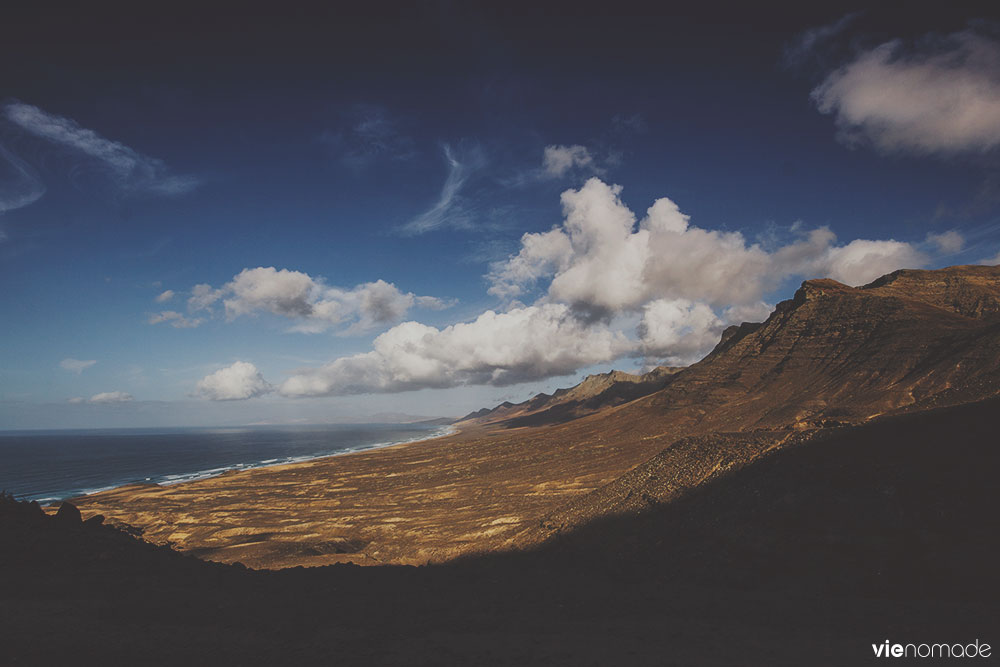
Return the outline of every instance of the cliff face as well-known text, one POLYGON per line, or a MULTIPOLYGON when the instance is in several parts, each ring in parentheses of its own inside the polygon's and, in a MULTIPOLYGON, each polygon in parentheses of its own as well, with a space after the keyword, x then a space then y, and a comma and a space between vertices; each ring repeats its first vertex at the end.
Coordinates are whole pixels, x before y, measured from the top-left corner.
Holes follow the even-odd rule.
POLYGON ((671 442, 659 454, 615 480, 552 511, 515 541, 527 544, 606 515, 629 512, 677 499, 712 480, 723 477, 772 452, 816 439, 831 428, 860 424, 878 416, 974 402, 995 397, 1000 389, 1000 268, 974 266, 932 271, 898 271, 857 289, 827 279, 806 281, 791 300, 780 303, 764 324, 733 327, 710 355, 674 378, 664 389, 605 415, 596 416, 607 433, 619 429, 638 441, 657 435, 671 442))
POLYGON ((951 402, 966 402, 994 395, 1000 378, 1000 268, 975 266, 932 271, 898 271, 864 287, 853 288, 828 279, 806 281, 791 300, 781 302, 764 324, 733 333, 702 361, 683 372, 663 390, 638 402, 636 410, 672 415, 718 430, 792 426, 799 428, 857 422, 894 410, 951 402))

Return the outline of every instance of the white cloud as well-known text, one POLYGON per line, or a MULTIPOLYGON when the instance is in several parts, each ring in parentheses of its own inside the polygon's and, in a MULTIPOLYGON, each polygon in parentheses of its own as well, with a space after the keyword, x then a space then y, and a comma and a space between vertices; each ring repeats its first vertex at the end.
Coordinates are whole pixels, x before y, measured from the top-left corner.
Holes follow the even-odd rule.
POLYGON ((900 40, 888 42, 858 56, 855 60, 831 74, 811 94, 821 113, 834 114, 844 140, 852 143, 865 139, 884 152, 905 151, 923 153, 985 152, 1000 145, 1000 44, 971 30, 952 34, 921 51, 905 48, 900 40))
POLYGON ((856 239, 843 246, 835 246, 836 235, 828 227, 820 227, 809 232, 805 239, 781 248, 774 253, 773 257, 778 268, 787 274, 808 277, 828 277, 853 286, 865 284, 880 276, 900 268, 913 268, 925 265, 929 258, 912 244, 891 240, 876 241, 856 239))
POLYGON ((163 311, 150 315, 147 321, 152 325, 167 322, 174 328, 194 328, 200 325, 204 321, 200 318, 189 318, 176 311, 163 311))
POLYGON ((459 228, 466 228, 472 225, 471 215, 466 206, 462 191, 472 175, 482 167, 485 161, 481 151, 476 147, 460 152, 445 144, 443 151, 448 167, 448 173, 437 202, 429 209, 400 227, 398 231, 405 235, 418 235, 446 227, 459 228))
POLYGON ((98 361, 94 360, 80 360, 72 358, 67 358, 60 361, 59 366, 63 369, 78 374, 78 375, 88 368, 95 365, 98 361))
POLYGON ((554 229, 548 232, 533 234, 529 233, 522 235, 520 252, 506 261, 495 264, 488 277, 491 285, 487 292, 501 298, 514 297, 523 293, 525 287, 533 284, 541 278, 564 270, 573 254, 572 244, 568 236, 560 229, 554 229))
POLYGON ((586 147, 579 145, 564 146, 560 145, 550 145, 544 148, 542 171, 547 177, 558 178, 563 176, 572 169, 577 168, 594 167, 594 159, 586 147))
POLYGON ((640 339, 643 354, 648 358, 664 359, 675 365, 692 363, 703 357, 718 343, 725 324, 706 303, 696 303, 683 299, 659 299, 643 305, 641 321, 637 330, 640 339))
POLYGON ((724 308, 722 312, 721 318, 725 323, 737 324, 747 322, 764 322, 774 309, 774 305, 761 301, 754 303, 738 304, 724 308))
POLYGON ((621 189, 591 177, 580 189, 563 192, 564 223, 547 232, 523 235, 519 253, 492 267, 489 292, 504 299, 524 296, 536 284, 545 287, 541 302, 567 304, 582 320, 604 321, 621 314, 640 313, 638 353, 674 361, 691 359, 710 348, 723 324, 762 320, 771 310, 762 297, 788 277, 830 277, 852 285, 860 285, 895 269, 926 265, 927 257, 912 244, 891 240, 857 240, 838 246, 834 233, 825 227, 798 233, 800 238, 771 252, 746 240, 741 233, 708 230, 695 227, 671 199, 657 199, 640 222, 620 199, 621 189))
POLYGON ((934 246, 937 251, 944 254, 952 254, 960 252, 965 247, 965 240, 962 234, 956 230, 951 230, 940 233, 927 233, 927 242, 934 246))
POLYGON ((583 366, 613 360, 632 350, 634 345, 621 334, 602 324, 588 325, 575 318, 567 306, 560 304, 542 304, 499 313, 487 311, 471 322, 461 323, 439 329, 414 322, 404 322, 377 337, 370 352, 338 359, 318 368, 301 370, 281 384, 278 392, 291 397, 381 392, 395 392, 428 387, 448 387, 469 384, 505 385, 571 373, 583 366))
POLYGON ((1000 265, 1000 252, 996 256, 980 260, 977 264, 984 265, 989 265, 991 266, 996 265, 1000 265))
MULTIPOLYGON (((770 251, 745 239, 741 233, 698 229, 671 199, 658 199, 640 221, 620 199, 621 188, 592 177, 579 189, 563 192, 564 223, 547 232, 522 236, 520 251, 492 268, 490 292, 507 299, 526 295, 532 287, 541 287, 542 294, 532 306, 512 302, 505 312, 486 311, 477 318, 440 329, 411 321, 400 324, 377 336, 369 352, 339 358, 319 367, 300 369, 278 386, 278 393, 291 397, 391 392, 470 385, 506 385, 573 373, 580 368, 629 356, 682 364, 695 360, 714 347, 725 324, 764 319, 772 308, 762 298, 786 278, 830 276, 856 286, 893 269, 922 265, 927 259, 914 245, 893 240, 855 240, 839 246, 833 233, 824 227, 806 232, 795 230, 795 240, 770 251), (637 324, 634 337, 627 334, 624 326, 637 324)), ((286 276, 275 291, 224 289, 228 300, 238 294, 254 307, 309 315, 300 319, 307 324, 321 301, 302 277, 286 276)), ((394 293, 388 290, 383 310, 395 316, 394 293)))
POLYGON ((312 292, 318 288, 317 283, 305 273, 283 269, 279 271, 271 267, 260 267, 252 269, 245 269, 223 288, 232 296, 224 300, 226 316, 230 319, 257 311, 264 311, 288 317, 308 317, 313 315, 315 298, 312 292))
POLYGON ((208 284, 197 284, 192 289, 191 295, 188 300, 188 307, 192 312, 196 312, 200 310, 207 310, 223 296, 223 290, 218 290, 214 289, 208 284))
POLYGON ((163 303, 168 301, 172 299, 175 295, 175 291, 167 289, 156 297, 155 300, 158 303, 163 303))
POLYGON ((257 397, 272 391, 271 385, 265 381, 258 369, 250 362, 237 361, 231 365, 221 369, 205 377, 197 383, 195 393, 200 397, 215 401, 242 400, 257 397))
POLYGON ((72 119, 50 114, 37 107, 19 102, 11 102, 3 105, 3 114, 6 119, 25 131, 52 143, 81 153, 101 164, 123 189, 162 195, 177 195, 189 192, 199 185, 199 180, 192 176, 180 176, 171 174, 163 161, 140 153, 122 144, 105 138, 93 131, 82 127, 72 119))
POLYGON ((438 309, 450 306, 452 302, 434 297, 404 293, 391 283, 380 280, 362 284, 350 289, 328 286, 321 278, 314 278, 303 272, 267 267, 257 267, 243 270, 221 288, 215 289, 206 284, 196 285, 188 301, 189 309, 195 312, 209 309, 221 299, 228 320, 264 312, 296 320, 293 331, 315 333, 340 325, 344 333, 354 334, 397 322, 414 306, 431 309, 438 309))
POLYGON ((104 392, 95 394, 85 401, 92 404, 115 404, 129 402, 133 400, 133 395, 119 391, 113 391, 111 392, 104 392))
POLYGON ((491 293, 503 297, 517 297, 542 278, 550 278, 546 299, 571 305, 580 312, 600 317, 622 312, 638 312, 645 304, 658 299, 684 299, 717 307, 759 305, 764 294, 788 276, 800 275, 807 278, 826 276, 857 286, 893 269, 923 265, 928 260, 912 245, 892 240, 856 240, 838 247, 834 234, 825 227, 811 231, 802 239, 769 253, 757 244, 748 243, 741 233, 707 230, 692 226, 674 202, 666 198, 657 200, 640 222, 620 199, 621 188, 592 177, 581 189, 563 192, 564 224, 546 233, 523 235, 520 253, 494 266, 489 276, 491 293))

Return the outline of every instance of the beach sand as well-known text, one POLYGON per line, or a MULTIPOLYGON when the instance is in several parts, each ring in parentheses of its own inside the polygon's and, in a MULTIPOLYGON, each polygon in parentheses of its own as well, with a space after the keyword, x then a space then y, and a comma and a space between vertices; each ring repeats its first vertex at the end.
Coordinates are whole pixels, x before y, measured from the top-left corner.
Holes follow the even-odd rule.
POLYGON ((172 546, 206 559, 223 562, 240 562, 253 568, 277 568, 351 562, 362 565, 436 563, 465 554, 503 549, 515 535, 537 524, 541 516, 576 496, 606 484, 664 448, 662 438, 609 438, 606 428, 590 430, 586 420, 571 426, 541 428, 497 429, 470 428, 445 437, 292 464, 227 473, 217 477, 167 486, 144 484, 129 485, 72 500, 86 518, 96 514, 142 529, 144 540, 172 546))

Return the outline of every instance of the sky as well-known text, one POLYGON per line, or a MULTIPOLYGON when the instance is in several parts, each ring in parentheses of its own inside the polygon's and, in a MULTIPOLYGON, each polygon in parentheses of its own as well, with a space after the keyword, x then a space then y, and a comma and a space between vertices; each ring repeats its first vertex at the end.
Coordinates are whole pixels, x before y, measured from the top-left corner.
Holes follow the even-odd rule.
POLYGON ((238 5, 139 7, 145 3, 13 8, 0 26, 0 430, 388 421, 403 415, 452 416, 576 383, 588 373, 693 363, 713 348, 726 325, 762 320, 805 279, 827 277, 858 286, 896 269, 1000 262, 1000 6, 959 2, 921 10, 913 3, 794 5, 702 2, 693 7, 613 4, 427 2, 354 7, 292 4, 265 12, 238 5))

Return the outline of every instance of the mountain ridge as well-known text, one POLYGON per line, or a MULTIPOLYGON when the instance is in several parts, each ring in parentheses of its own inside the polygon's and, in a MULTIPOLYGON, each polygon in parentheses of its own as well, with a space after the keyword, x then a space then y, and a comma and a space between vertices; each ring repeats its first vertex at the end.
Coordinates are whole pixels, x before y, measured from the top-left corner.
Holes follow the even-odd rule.
POLYGON ((639 398, 662 388, 677 373, 684 370, 680 367, 658 366, 643 374, 634 374, 616 370, 590 375, 574 386, 555 390, 552 394, 539 393, 526 401, 516 404, 506 401, 493 408, 483 408, 469 414, 454 422, 457 426, 482 425, 501 423, 507 427, 536 426, 570 420, 639 398))

